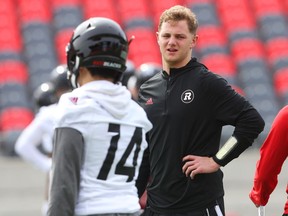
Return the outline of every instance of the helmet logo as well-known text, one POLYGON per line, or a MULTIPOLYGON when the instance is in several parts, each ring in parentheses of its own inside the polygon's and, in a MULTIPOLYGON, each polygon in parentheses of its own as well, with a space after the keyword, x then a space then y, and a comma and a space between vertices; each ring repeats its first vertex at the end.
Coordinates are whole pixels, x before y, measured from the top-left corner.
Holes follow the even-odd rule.
POLYGON ((192 90, 188 89, 189 90, 186 90, 182 93, 181 98, 182 102, 186 104, 191 103, 193 101, 194 97, 194 92, 192 90))
POLYGON ((96 66, 100 66, 114 68, 121 69, 121 64, 113 62, 110 62, 104 61, 95 60, 91 63, 96 66))
POLYGON ((121 64, 116 63, 112 62, 104 62, 103 65, 104 66, 115 68, 121 69, 119 68, 121 68, 121 64))

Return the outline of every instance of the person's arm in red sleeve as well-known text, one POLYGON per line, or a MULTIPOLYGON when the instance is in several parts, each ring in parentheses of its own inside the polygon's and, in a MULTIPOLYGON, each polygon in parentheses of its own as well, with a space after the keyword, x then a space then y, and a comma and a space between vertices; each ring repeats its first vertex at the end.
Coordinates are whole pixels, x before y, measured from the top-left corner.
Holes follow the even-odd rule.
POLYGON ((267 203, 271 194, 275 188, 278 182, 278 176, 281 170, 283 164, 288 154, 288 106, 285 106, 277 115, 273 123, 270 131, 267 137, 260 150, 260 158, 257 163, 256 168, 254 179, 254 184, 252 189, 249 195, 253 203, 257 206, 265 206, 267 203))

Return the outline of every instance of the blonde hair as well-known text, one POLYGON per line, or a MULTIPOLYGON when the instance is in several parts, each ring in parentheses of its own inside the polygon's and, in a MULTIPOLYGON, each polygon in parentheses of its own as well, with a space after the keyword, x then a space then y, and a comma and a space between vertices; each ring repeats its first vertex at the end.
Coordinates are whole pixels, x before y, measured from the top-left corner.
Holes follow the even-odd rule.
POLYGON ((192 34, 196 34, 196 33, 198 26, 198 21, 195 14, 188 8, 180 5, 176 5, 166 10, 161 14, 158 27, 158 31, 160 31, 163 23, 169 21, 177 21, 186 20, 188 25, 189 30, 192 34))

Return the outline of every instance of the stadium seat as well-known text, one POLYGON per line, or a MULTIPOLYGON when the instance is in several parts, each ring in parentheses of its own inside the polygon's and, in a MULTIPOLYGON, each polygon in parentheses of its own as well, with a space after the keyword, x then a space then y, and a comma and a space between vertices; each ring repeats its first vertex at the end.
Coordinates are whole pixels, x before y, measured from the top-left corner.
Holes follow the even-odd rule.
POLYGON ((264 41, 268 41, 279 37, 288 37, 288 29, 287 24, 285 18, 282 14, 268 14, 264 16, 263 16, 258 19, 260 29, 259 27, 259 29, 264 41))
POLYGON ((28 71, 26 65, 23 61, 19 60, 14 60, 11 58, 12 59, 0 60, 0 85, 9 82, 16 82, 21 83, 26 85, 28 80, 28 71))
POLYGON ((51 4, 52 8, 60 8, 73 6, 78 7, 80 6, 80 0, 49 0, 51 4))
POLYGON ((3 51, 15 51, 20 53, 22 50, 21 36, 19 27, 18 23, 17 14, 15 10, 15 5, 14 1, 1 1, 0 6, 0 21, 1 19, 0 26, 0 31, 1 35, 0 40, 0 52, 3 51))
POLYGON ((203 3, 212 3, 215 1, 213 0, 183 0, 183 4, 186 5, 194 4, 203 3))
POLYGON ((152 19, 148 18, 134 18, 136 19, 127 20, 123 25, 123 27, 125 30, 126 31, 130 29, 138 28, 141 27, 139 28, 144 28, 151 29, 152 32, 154 29, 154 24, 152 19))
POLYGON ((18 52, 6 50, 2 50, 2 52, 0 49, 0 62, 9 61, 9 60, 14 61, 19 61, 23 60, 21 52, 18 52))
MULTIPOLYGON (((238 63, 239 70, 238 72, 239 78, 247 95, 249 95, 254 101, 257 97, 258 101, 261 97, 262 100, 269 98, 269 100, 274 101, 275 101, 275 89, 272 81, 271 80, 273 75, 270 72, 269 74, 268 65, 263 58, 254 58, 250 57, 252 58, 247 58, 247 59, 238 63), (262 87, 267 87, 262 91, 264 92, 260 92, 262 87)), ((275 105, 276 106, 277 105, 277 101, 276 100, 275 105)))
POLYGON ((70 40, 73 32, 73 29, 64 29, 64 30, 57 32, 55 36, 55 46, 58 58, 58 62, 62 63, 60 64, 65 64, 67 62, 66 51, 66 47, 70 40))
POLYGON ((262 43, 259 39, 251 38, 242 38, 244 39, 240 39, 236 40, 232 43, 230 45, 233 56, 235 59, 236 63, 238 63, 245 60, 249 58, 265 58, 265 53, 264 48, 262 43))
POLYGON ((256 28, 254 29, 235 29, 231 32, 230 32, 228 36, 229 38, 229 43, 231 44, 238 41, 239 40, 244 39, 261 40, 259 41, 263 44, 262 40, 259 37, 257 29, 256 28))
POLYGON ((77 27, 83 20, 82 9, 77 6, 59 6, 53 8, 53 26, 56 32, 56 33, 62 30, 69 29, 73 29, 77 27))
POLYGON ((11 107, 1 111, 0 116, 0 127, 1 131, 5 131, 21 129, 22 130, 31 122, 34 116, 34 114, 30 109, 23 107, 11 107))
POLYGON ((281 97, 283 94, 288 92, 288 68, 281 70, 274 74, 274 85, 277 92, 281 97))
POLYGON ((21 107, 32 108, 31 105, 31 101, 28 97, 28 92, 25 84, 13 81, 6 81, 5 83, 1 83, 0 86, 0 110, 6 109, 10 107, 21 107))
POLYGON ((250 10, 249 9, 247 0, 236 0, 230 1, 220 0, 216 0, 217 10, 223 26, 226 30, 227 34, 229 35, 235 31, 240 31, 249 29, 250 30, 256 29, 256 25, 255 20, 250 10))
POLYGON ((229 55, 225 54, 210 54, 212 55, 207 55, 202 57, 202 62, 213 72, 221 75, 225 77, 226 76, 236 76, 237 72, 235 65, 232 58, 229 55))
POLYGON ((30 1, 24 0, 17 0, 19 12, 19 17, 21 21, 21 23, 27 23, 35 21, 39 21, 49 23, 51 19, 50 6, 49 2, 45 0, 28 0, 30 1))
POLYGON ((267 41, 266 45, 267 55, 269 60, 272 64, 278 60, 279 59, 284 58, 288 58, 288 38, 286 37, 282 37, 280 38, 276 38, 272 40, 267 41))
POLYGON ((211 0, 204 1, 194 0, 187 1, 187 6, 194 12, 198 19, 199 25, 197 32, 199 36, 197 43, 197 45, 194 50, 193 53, 201 59, 201 56, 204 56, 212 54, 227 54, 227 40, 222 30, 215 5, 211 0))
POLYGON ((239 62, 238 65, 239 73, 239 77, 240 77, 243 84, 244 85, 249 85, 250 82, 267 83, 271 83, 271 79, 272 75, 269 71, 268 68, 269 68, 265 59, 261 58, 251 57, 239 62))
POLYGON ((82 8, 83 6, 83 15, 85 19, 87 19, 91 17, 95 17, 96 16, 109 18, 114 20, 120 24, 122 24, 119 13, 115 5, 113 0, 102 0, 100 4, 95 4, 95 0, 84 0, 83 3, 82 8))
POLYGON ((23 48, 22 46, 22 42, 20 32, 15 28, 16 27, 11 25, 10 27, 0 29, 1 34, 0 41, 0 52, 5 51, 3 52, 8 51, 8 52, 13 51, 21 53, 23 48))
POLYGON ((148 4, 151 5, 150 14, 153 14, 152 18, 153 17, 154 18, 153 20, 155 28, 157 28, 158 27, 159 19, 164 10, 165 10, 175 5, 181 4, 181 0, 166 0, 164 1, 147 1, 148 4))
POLYGON ((214 5, 211 1, 206 1, 202 2, 201 1, 197 2, 190 2, 188 5, 188 6, 196 15, 200 26, 213 25, 218 26, 220 25, 218 15, 214 5))
POLYGON ((149 6, 146 2, 146 0, 136 0, 138 1, 132 0, 118 0, 118 2, 119 14, 122 21, 122 24, 125 25, 125 23, 136 18, 149 18, 150 16, 149 10, 148 7, 149 6))
POLYGON ((210 46, 215 46, 215 45, 224 47, 227 46, 228 42, 225 34, 223 34, 221 27, 213 25, 206 25, 198 28, 198 32, 197 33, 199 36, 197 43, 197 49, 199 49, 200 50, 210 46))
POLYGON ((135 38, 131 43, 129 47, 129 51, 128 58, 133 60, 135 67, 137 67, 141 64, 147 62, 152 62, 161 63, 160 53, 157 44, 157 40, 156 35, 153 30, 148 28, 138 27, 139 28, 127 29, 126 33, 129 40, 133 35, 135 38))
MULTIPOLYGON (((229 54, 229 52, 227 48, 227 46, 222 46, 218 44, 213 44, 215 45, 204 46, 206 47, 197 48, 197 50, 198 54, 203 57, 208 55, 215 54, 229 54)), ((194 52, 196 49, 194 49, 193 52, 194 54, 194 52)))
POLYGON ((256 17, 260 18, 260 17, 271 14, 278 14, 283 12, 283 9, 280 2, 282 0, 264 0, 266 1, 260 0, 251 0, 250 2, 256 17))
POLYGON ((282 69, 288 68, 288 57, 286 56, 282 56, 284 57, 278 57, 275 61, 274 59, 273 66, 274 72, 277 73, 277 71, 284 70, 282 69))
POLYGON ((43 82, 47 81, 47 78, 54 67, 58 64, 57 59, 57 55, 55 55, 54 42, 53 32, 49 23, 42 22, 38 21, 32 22, 32 21, 28 23, 22 24, 23 43, 25 48, 23 54, 25 57, 30 77, 30 86, 33 90, 39 86, 43 82))

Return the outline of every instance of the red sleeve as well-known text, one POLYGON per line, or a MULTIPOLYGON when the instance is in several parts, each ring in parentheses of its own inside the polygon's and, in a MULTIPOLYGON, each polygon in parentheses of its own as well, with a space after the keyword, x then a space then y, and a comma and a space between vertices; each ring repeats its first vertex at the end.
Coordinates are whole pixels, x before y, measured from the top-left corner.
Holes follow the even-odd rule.
POLYGON ((283 164, 288 154, 288 105, 281 110, 279 112, 275 118, 270 131, 267 137, 260 150, 260 158, 257 163, 256 168, 254 179, 254 184, 252 189, 250 193, 250 197, 253 202, 257 205, 261 205, 265 206, 267 203, 271 194, 275 188, 278 182, 278 176, 281 170, 283 164))

